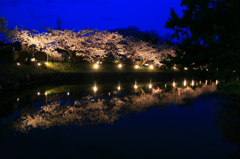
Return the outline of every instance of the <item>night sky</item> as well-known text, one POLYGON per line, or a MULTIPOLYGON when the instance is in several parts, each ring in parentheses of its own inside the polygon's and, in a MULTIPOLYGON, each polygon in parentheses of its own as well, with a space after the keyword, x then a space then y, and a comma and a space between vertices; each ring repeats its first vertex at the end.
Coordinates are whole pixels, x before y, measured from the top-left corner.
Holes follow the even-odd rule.
POLYGON ((120 28, 125 28, 128 26, 136 26, 143 31, 150 30, 156 30, 160 35, 164 35, 167 33, 173 33, 172 30, 166 29, 164 27, 170 13, 170 9, 172 6, 181 17, 183 7, 180 6, 181 0, 110 0, 0 0, 0 16, 4 17, 8 22, 8 26, 11 28, 24 26, 26 29, 43 31, 40 26, 55 28, 57 27, 56 23, 59 18, 62 22, 62 29, 82 29, 87 28, 91 29, 106 30, 120 28))

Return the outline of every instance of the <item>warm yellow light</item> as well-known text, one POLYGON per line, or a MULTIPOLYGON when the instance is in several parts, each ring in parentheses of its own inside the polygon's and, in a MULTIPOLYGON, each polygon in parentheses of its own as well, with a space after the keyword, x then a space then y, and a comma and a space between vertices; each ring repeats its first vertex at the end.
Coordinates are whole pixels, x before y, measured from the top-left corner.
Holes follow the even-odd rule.
POLYGON ((188 70, 188 68, 186 67, 184 67, 184 70, 188 70))
POLYGON ((120 68, 123 66, 120 64, 117 66, 120 68))
POLYGON ((151 83, 149 86, 150 90, 152 87, 151 83))
POLYGON ((194 86, 194 80, 192 80, 192 86, 194 86))
POLYGON ((21 63, 17 63, 18 67, 20 64, 21 63))
POLYGON ((45 92, 45 96, 47 96, 47 92, 45 92))
POLYGON ((153 65, 150 65, 150 69, 153 69, 153 65))
POLYGON ((139 69, 139 65, 135 65, 136 70, 138 67, 139 69))
POLYGON ((135 84, 134 87, 136 89, 139 87, 135 84))
POLYGON ((48 62, 44 63, 47 65, 48 65, 48 62))
POLYGON ((173 68, 176 69, 176 67, 173 68))
POLYGON ((38 66, 42 65, 40 64, 42 63, 38 63, 38 66))
POLYGON ((118 88, 119 91, 121 89, 119 85, 118 88))
POLYGON ((173 87, 175 87, 175 81, 173 81, 173 87))
POLYGON ((97 90, 97 87, 95 87, 97 86, 93 87, 93 89, 96 93, 97 90))
POLYGON ((184 86, 186 86, 186 79, 184 79, 184 86))
POLYGON ((94 68, 98 68, 98 64, 96 64, 95 63, 94 68))
POLYGON ((216 85, 217 85, 219 81, 217 79, 216 81, 216 85))
POLYGON ((36 93, 39 95, 40 95, 40 92, 36 93))

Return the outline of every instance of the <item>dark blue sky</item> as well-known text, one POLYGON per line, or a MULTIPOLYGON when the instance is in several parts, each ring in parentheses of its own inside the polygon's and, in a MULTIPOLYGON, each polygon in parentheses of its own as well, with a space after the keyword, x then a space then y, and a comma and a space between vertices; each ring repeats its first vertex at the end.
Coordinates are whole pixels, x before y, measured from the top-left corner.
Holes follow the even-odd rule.
POLYGON ((172 31, 164 28, 165 23, 168 19, 170 12, 170 7, 173 7, 181 17, 183 8, 180 6, 181 0, 110 0, 0 0, 0 13, 8 22, 9 27, 13 28, 17 25, 20 28, 22 24, 27 29, 41 30, 40 26, 56 28, 57 27, 56 22, 58 18, 62 20, 62 29, 79 29, 88 28, 92 29, 95 28, 101 30, 106 30, 118 28, 123 28, 132 25, 136 26, 143 31, 148 30, 156 30, 160 35, 164 35, 166 33, 172 33, 172 31))

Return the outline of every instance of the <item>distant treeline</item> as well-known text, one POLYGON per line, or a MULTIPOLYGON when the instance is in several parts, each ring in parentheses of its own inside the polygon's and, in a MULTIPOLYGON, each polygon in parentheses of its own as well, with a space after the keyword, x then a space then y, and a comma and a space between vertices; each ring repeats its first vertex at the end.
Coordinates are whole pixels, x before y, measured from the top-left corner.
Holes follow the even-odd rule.
POLYGON ((175 44, 177 43, 171 40, 171 35, 170 33, 166 33, 164 36, 160 36, 159 33, 158 33, 154 30, 141 31, 138 27, 134 26, 129 26, 126 28, 120 28, 108 30, 111 32, 117 32, 125 37, 132 37, 136 39, 143 40, 141 41, 149 42, 156 45, 160 45, 165 43, 169 45, 173 46, 177 45, 175 44))

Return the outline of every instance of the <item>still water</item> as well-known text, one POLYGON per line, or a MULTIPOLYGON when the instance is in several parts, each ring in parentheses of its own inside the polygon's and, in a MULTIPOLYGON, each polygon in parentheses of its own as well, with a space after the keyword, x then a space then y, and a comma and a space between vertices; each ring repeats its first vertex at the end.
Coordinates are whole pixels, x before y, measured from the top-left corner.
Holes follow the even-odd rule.
POLYGON ((0 131, 0 158, 32 158, 79 158, 83 159, 102 158, 124 158, 154 159, 165 158, 184 158, 214 159, 229 158, 239 152, 239 144, 240 136, 239 125, 235 125, 240 122, 233 119, 240 119, 235 117, 234 102, 232 102, 225 97, 221 97, 216 94, 218 81, 203 80, 201 81, 192 80, 156 82, 150 80, 143 83, 137 83, 137 79, 134 83, 122 83, 119 81, 114 84, 77 84, 59 85, 37 86, 15 90, 2 91, 0 101, 0 116, 1 120, 0 131))

